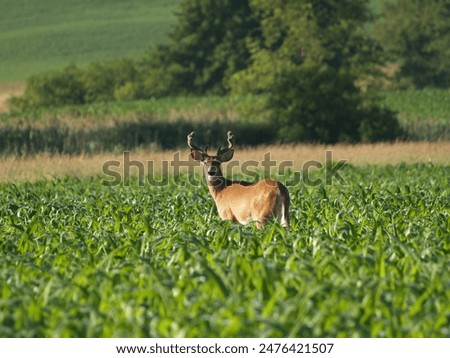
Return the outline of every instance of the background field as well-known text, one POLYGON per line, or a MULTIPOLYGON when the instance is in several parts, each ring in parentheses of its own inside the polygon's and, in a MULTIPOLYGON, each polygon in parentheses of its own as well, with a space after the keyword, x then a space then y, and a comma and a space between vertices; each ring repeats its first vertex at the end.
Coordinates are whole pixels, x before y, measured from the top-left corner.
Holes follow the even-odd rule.
POLYGON ((0 0, 0 82, 25 80, 30 75, 63 67, 71 63, 82 65, 94 61, 141 54, 151 46, 164 41, 167 33, 175 19, 174 13, 180 0, 130 0, 126 1, 114 0, 70 0, 66 1, 52 0, 41 1, 19 0, 0 0))
MULTIPOLYGON (((30 184, 0 184, 0 248, 3 254, 0 260, 0 336, 9 337, 301 337, 448 337, 450 313, 449 232, 449 167, 428 164, 356 168, 348 166, 341 173, 349 185, 334 184, 311 187, 301 183, 289 187, 292 200, 292 231, 287 231, 272 223, 261 231, 251 226, 243 227, 220 222, 205 186, 190 185, 187 176, 169 179, 165 185, 138 185, 134 178, 120 186, 106 187, 98 180, 51 180, 30 184)), ((315 178, 325 178, 326 173, 322 170, 315 172, 315 178)), ((280 179, 294 184, 290 175, 280 179)))

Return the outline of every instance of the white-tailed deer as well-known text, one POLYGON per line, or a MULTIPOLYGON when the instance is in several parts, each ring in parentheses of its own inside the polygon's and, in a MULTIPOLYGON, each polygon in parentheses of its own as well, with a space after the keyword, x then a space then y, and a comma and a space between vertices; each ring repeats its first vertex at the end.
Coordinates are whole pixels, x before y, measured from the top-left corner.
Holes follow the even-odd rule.
POLYGON ((228 147, 224 148, 219 147, 216 155, 212 156, 207 153, 207 148, 202 149, 193 143, 194 131, 187 136, 187 143, 191 150, 191 155, 194 160, 200 161, 203 165, 205 177, 207 182, 209 191, 215 202, 220 217, 224 220, 229 220, 243 224, 254 222, 259 228, 263 226, 269 218, 275 218, 282 226, 289 227, 289 206, 290 202, 289 193, 286 187, 279 182, 269 179, 253 183, 244 181, 235 181, 224 178, 221 167, 221 163, 229 161, 232 159, 234 152, 234 135, 229 130, 227 139, 228 143, 228 147))

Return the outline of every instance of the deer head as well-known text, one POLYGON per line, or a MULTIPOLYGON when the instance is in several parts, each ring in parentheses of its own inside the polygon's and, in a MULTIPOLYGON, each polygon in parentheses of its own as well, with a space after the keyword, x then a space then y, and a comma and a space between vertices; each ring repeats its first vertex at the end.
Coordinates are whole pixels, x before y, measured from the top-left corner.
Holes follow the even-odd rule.
POLYGON ((193 159, 201 162, 204 166, 205 171, 208 180, 213 180, 211 179, 222 177, 221 163, 226 162, 231 160, 234 154, 234 136, 231 131, 228 131, 227 136, 228 146, 224 148, 220 146, 217 151, 217 155, 208 155, 206 146, 204 150, 194 144, 193 139, 195 132, 191 132, 187 137, 187 143, 191 150, 191 155, 193 159))

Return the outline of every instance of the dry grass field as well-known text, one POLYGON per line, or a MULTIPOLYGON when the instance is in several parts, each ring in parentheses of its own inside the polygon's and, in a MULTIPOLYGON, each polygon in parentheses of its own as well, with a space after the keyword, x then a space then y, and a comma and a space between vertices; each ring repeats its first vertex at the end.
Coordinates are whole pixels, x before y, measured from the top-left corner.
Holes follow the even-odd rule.
MULTIPOLYGON (((326 160, 326 152, 331 151, 331 159, 336 162, 344 159, 350 164, 356 166, 378 165, 382 166, 403 163, 409 164, 418 163, 450 164, 450 142, 398 142, 396 143, 385 143, 350 145, 343 144, 333 145, 310 145, 306 144, 271 146, 263 146, 252 148, 241 148, 237 147, 233 161, 237 161, 241 164, 245 161, 255 161, 259 163, 264 161, 266 153, 270 153, 270 160, 277 162, 272 167, 274 172, 281 161, 292 161, 292 170, 299 170, 306 161, 317 161, 323 164, 326 160)), ((103 175, 103 165, 109 161, 115 161, 114 170, 123 171, 125 159, 124 153, 103 153, 95 155, 58 155, 42 154, 31 157, 10 157, 0 158, 0 182, 36 181, 46 179, 65 177, 74 177, 83 178, 103 175)), ((169 174, 173 173, 172 160, 187 160, 189 152, 186 147, 177 151, 167 151, 137 150, 129 153, 128 160, 141 162, 147 175, 148 162, 152 160, 155 171, 161 171, 163 161, 168 162, 169 174)), ((130 174, 136 174, 136 166, 131 166, 130 174)))

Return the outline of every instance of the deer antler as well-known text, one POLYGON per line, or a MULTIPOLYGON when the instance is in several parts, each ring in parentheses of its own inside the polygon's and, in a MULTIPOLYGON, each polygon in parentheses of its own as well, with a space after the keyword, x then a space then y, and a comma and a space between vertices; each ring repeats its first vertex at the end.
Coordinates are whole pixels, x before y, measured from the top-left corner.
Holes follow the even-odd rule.
POLYGON ((234 145, 234 136, 231 131, 228 131, 227 134, 227 140, 229 144, 228 149, 228 150, 233 149, 234 145))
POLYGON ((193 141, 193 137, 195 136, 195 132, 193 130, 187 137, 187 143, 191 150, 197 150, 203 153, 204 152, 206 152, 206 149, 205 151, 199 147, 195 145, 193 141))
POLYGON ((228 131, 227 134, 228 147, 224 148, 223 148, 220 146, 217 152, 217 156, 221 156, 226 153, 234 150, 234 136, 231 131, 228 131))

